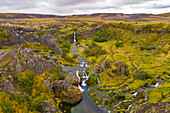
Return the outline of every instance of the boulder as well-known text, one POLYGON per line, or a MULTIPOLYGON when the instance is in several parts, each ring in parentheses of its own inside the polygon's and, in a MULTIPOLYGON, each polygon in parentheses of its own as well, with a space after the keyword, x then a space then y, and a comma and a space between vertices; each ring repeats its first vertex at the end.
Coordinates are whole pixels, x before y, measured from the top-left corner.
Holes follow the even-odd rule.
POLYGON ((15 94, 14 89, 12 83, 8 80, 4 79, 3 81, 4 85, 3 86, 4 92, 6 92, 12 95, 14 95, 15 94))
POLYGON ((53 87, 55 95, 63 101, 69 104, 75 104, 82 100, 83 96, 83 95, 79 88, 76 86, 70 84, 70 77, 68 77, 64 80, 54 81, 53 87))
POLYGON ((44 100, 44 105, 43 110, 44 108, 44 113, 56 113, 57 112, 57 108, 54 104, 54 103, 48 100, 44 100))
POLYGON ((44 84, 48 86, 48 90, 50 93, 53 85, 53 81, 51 77, 47 78, 45 81, 44 79, 44 84))
POLYGON ((60 98, 61 100, 67 103, 75 105, 73 104, 75 104, 82 100, 83 96, 82 92, 80 90, 77 86, 71 85, 68 87, 68 90, 65 90, 61 91, 60 98))

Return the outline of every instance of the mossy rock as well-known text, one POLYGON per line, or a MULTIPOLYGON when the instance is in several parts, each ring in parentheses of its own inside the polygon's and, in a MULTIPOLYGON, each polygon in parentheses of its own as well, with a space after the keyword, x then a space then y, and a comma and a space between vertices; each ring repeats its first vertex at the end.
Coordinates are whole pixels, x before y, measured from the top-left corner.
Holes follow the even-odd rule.
POLYGON ((68 103, 69 104, 74 104, 72 105, 76 104, 82 100, 83 96, 83 95, 79 88, 75 86, 71 85, 70 85, 68 89, 69 90, 65 90, 61 91, 60 95, 60 99, 64 102, 68 103))

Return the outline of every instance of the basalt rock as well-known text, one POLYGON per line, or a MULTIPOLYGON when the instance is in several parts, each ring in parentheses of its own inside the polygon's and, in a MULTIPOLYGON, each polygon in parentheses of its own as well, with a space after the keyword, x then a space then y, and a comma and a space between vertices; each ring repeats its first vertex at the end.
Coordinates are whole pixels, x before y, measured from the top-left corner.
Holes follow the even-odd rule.
POLYGON ((3 82, 4 86, 3 84, 3 88, 4 92, 6 92, 12 95, 14 95, 15 94, 14 89, 12 83, 8 80, 4 79, 3 82))
POLYGON ((70 104, 75 104, 82 100, 83 96, 83 95, 79 88, 76 86, 70 84, 70 79, 68 76, 65 80, 61 80, 56 82, 56 84, 54 81, 53 87, 55 95, 63 101, 70 104))
POLYGON ((44 100, 44 105, 43 110, 44 108, 44 113, 56 113, 57 112, 57 108, 54 104, 54 103, 48 100, 44 100))
POLYGON ((44 72, 48 72, 52 69, 57 67, 55 65, 50 63, 51 62, 48 62, 41 58, 40 56, 35 53, 30 49, 26 48, 26 49, 19 48, 17 49, 9 50, 5 52, 6 53, 0 55, 0 61, 3 65, 0 66, 0 68, 9 69, 8 71, 11 71, 14 76, 16 73, 20 73, 23 72, 28 69, 32 71, 37 75, 39 75, 43 73, 44 72))
MULTIPOLYGON (((10 39, 10 41, 4 42, 3 43, 1 36, 0 39, 0 47, 5 46, 16 46, 20 45, 21 46, 26 44, 25 41, 33 43, 35 42, 39 42, 43 45, 48 47, 50 49, 54 51, 55 53, 63 55, 62 51, 59 47, 57 43, 58 43, 58 40, 53 38, 55 37, 54 36, 48 33, 44 30, 42 35, 40 35, 37 33, 41 31, 37 29, 33 29, 18 27, 14 27, 0 26, 2 28, 6 30, 7 32, 7 34, 11 34, 10 39)), ((55 33, 55 31, 50 31, 53 33, 55 33)))
POLYGON ((45 83, 48 87, 48 90, 50 93, 53 85, 53 81, 51 77, 50 77, 45 80, 44 81, 44 85, 45 83))

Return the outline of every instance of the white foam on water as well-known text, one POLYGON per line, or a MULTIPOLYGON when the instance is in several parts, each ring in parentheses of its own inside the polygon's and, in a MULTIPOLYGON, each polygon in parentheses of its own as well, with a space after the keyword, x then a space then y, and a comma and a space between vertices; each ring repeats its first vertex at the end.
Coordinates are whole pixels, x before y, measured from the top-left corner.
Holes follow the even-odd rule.
POLYGON ((132 104, 129 105, 127 110, 131 110, 130 109, 132 106, 132 104))
POLYGON ((81 88, 81 86, 79 84, 78 87, 82 93, 83 92, 85 91, 85 89, 81 88))
POLYGON ((80 78, 78 74, 78 69, 76 72, 76 76, 78 77, 80 83, 80 78))
POLYGON ((138 93, 139 92, 134 92, 136 93, 132 94, 132 96, 136 96, 138 93))
POLYGON ((86 86, 85 81, 82 81, 82 86, 86 86))

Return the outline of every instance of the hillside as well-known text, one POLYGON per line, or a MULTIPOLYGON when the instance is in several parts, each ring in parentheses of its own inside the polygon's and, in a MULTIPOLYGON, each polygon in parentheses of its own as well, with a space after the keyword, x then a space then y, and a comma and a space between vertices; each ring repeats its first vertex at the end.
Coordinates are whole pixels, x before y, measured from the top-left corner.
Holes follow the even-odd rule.
POLYGON ((140 113, 146 112, 148 113, 158 111, 159 113, 170 112, 170 99, 170 65, 170 17, 164 14, 160 15, 146 14, 133 14, 99 13, 97 14, 83 15, 63 16, 32 14, 0 14, 0 28, 0 112, 8 113, 23 112, 31 112, 35 113, 42 112, 47 112, 51 113, 60 112, 76 112, 76 110, 86 110, 86 112, 99 112, 104 113, 108 112, 115 113, 121 112, 140 113))

